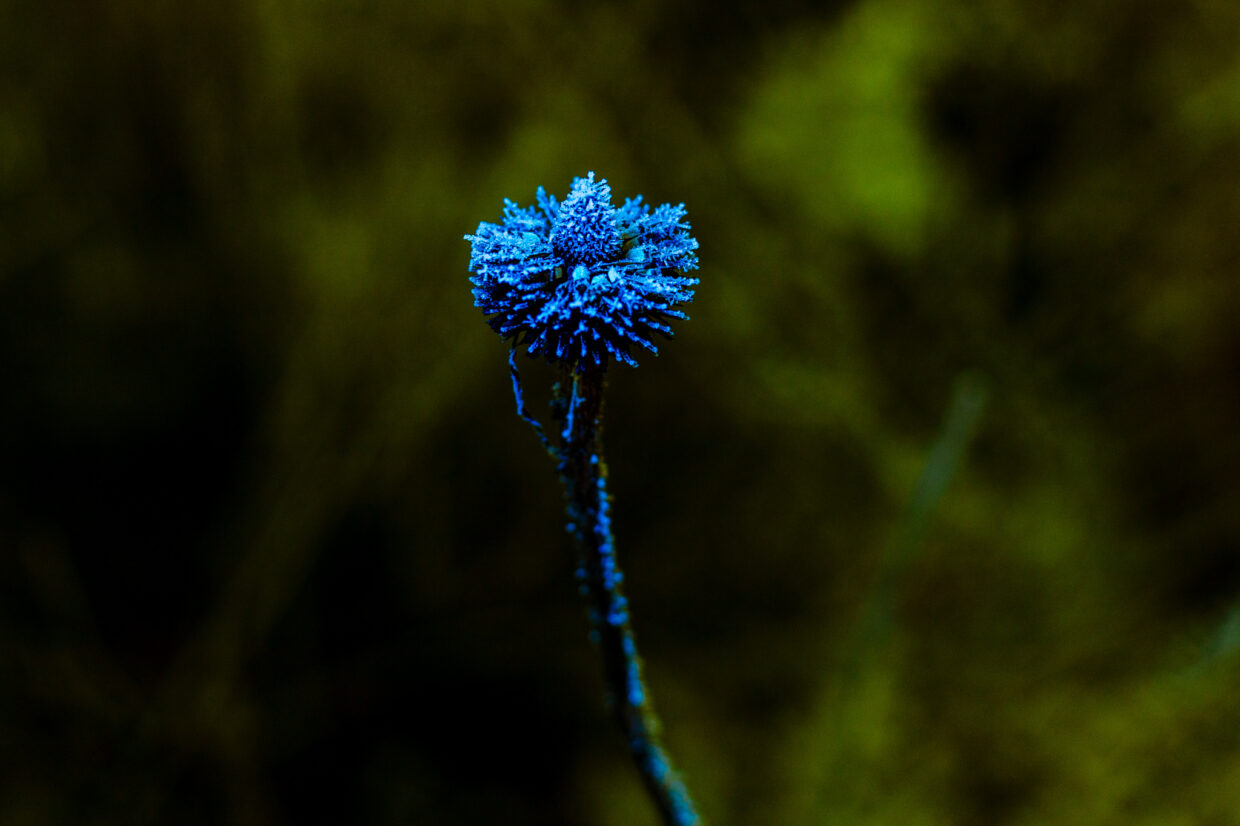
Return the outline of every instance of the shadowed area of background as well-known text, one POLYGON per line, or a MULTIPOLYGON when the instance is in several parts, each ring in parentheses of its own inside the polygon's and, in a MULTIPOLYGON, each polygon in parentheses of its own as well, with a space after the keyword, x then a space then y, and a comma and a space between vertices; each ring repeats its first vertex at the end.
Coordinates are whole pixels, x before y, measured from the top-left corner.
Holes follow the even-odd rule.
MULTIPOLYGON (((1166 4, 934 0, 772 1, 745 11, 707 3, 238 2, 0 1, 0 824, 653 824, 653 814, 603 709, 598 666, 574 587, 555 474, 512 405, 504 346, 470 304, 465 234, 542 185, 559 194, 588 169, 609 180, 617 196, 685 203, 702 250, 699 297, 661 356, 612 373, 606 430, 618 537, 640 643, 670 747, 712 824, 1232 824, 1240 818, 1240 6, 1219 0, 1166 4)), ((547 368, 524 365, 536 411, 545 411, 547 368)))

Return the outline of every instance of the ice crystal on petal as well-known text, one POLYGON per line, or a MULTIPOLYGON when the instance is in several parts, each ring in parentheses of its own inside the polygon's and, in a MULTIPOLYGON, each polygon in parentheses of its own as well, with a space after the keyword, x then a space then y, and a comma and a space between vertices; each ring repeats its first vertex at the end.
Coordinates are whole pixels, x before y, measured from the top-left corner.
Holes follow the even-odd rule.
POLYGON ((592 173, 574 180, 569 195, 561 203, 539 187, 536 206, 524 208, 507 199, 500 224, 481 222, 475 234, 465 236, 472 246, 469 268, 475 301, 497 333, 549 361, 567 363, 578 368, 606 365, 611 358, 635 366, 634 347, 657 353, 654 335, 671 336, 668 320, 688 318, 678 306, 690 302, 698 279, 684 275, 697 268, 697 241, 691 236, 684 206, 662 205, 652 210, 638 197, 629 199, 618 209, 612 206, 610 187, 592 173))

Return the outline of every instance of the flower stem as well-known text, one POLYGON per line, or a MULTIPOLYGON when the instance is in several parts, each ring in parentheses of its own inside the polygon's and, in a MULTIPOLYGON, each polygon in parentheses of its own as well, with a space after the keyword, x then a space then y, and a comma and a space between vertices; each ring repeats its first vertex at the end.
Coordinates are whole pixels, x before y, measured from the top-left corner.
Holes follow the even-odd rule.
POLYGON ((567 368, 557 389, 552 409, 561 425, 558 470, 566 489, 569 532, 573 535, 578 555, 576 575, 590 614, 591 638, 601 650, 609 706, 623 733, 646 788, 668 826, 688 826, 701 823, 689 794, 658 740, 659 722, 643 682, 627 604, 622 587, 623 575, 617 562, 610 513, 611 505, 601 441, 605 372, 603 367, 588 367, 581 371, 567 368))

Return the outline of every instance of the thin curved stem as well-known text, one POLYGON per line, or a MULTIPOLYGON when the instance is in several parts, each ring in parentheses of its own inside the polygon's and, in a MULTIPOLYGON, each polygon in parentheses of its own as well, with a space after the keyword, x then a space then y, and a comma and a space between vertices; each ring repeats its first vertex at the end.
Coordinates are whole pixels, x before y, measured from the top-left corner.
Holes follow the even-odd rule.
POLYGON ((623 575, 617 562, 610 513, 611 505, 601 439, 605 374, 602 368, 588 368, 583 372, 567 371, 558 389, 553 409, 561 425, 558 470, 566 489, 569 530, 577 545, 578 561, 576 575, 591 618, 591 638, 600 647, 610 710, 621 728, 645 786, 668 826, 702 824, 689 795, 658 739, 659 723, 643 681, 626 598, 623 594, 623 575), (564 384, 570 384, 566 399, 564 384))
POLYGON ((509 356, 510 375, 518 414, 521 418, 533 427, 543 446, 553 458, 559 458, 555 448, 549 441, 540 422, 527 412, 518 369, 516 363, 516 346, 515 341, 510 349, 509 356))

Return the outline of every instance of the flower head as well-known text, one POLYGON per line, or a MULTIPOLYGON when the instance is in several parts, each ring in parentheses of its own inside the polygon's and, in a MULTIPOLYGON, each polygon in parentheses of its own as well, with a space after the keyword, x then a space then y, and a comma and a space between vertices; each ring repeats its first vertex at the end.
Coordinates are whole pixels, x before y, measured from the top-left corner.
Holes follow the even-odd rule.
POLYGON ((654 333, 670 337, 669 318, 688 319, 677 306, 692 300, 697 279, 683 275, 697 267, 697 241, 690 235, 684 206, 662 205, 652 210, 639 196, 614 209, 609 185, 592 173, 574 180, 569 196, 560 202, 539 187, 536 206, 522 207, 507 199, 501 224, 482 222, 474 234, 465 236, 472 246, 469 268, 475 301, 497 333, 535 355, 579 368, 606 365, 610 357, 635 366, 634 344, 657 354, 654 333))

